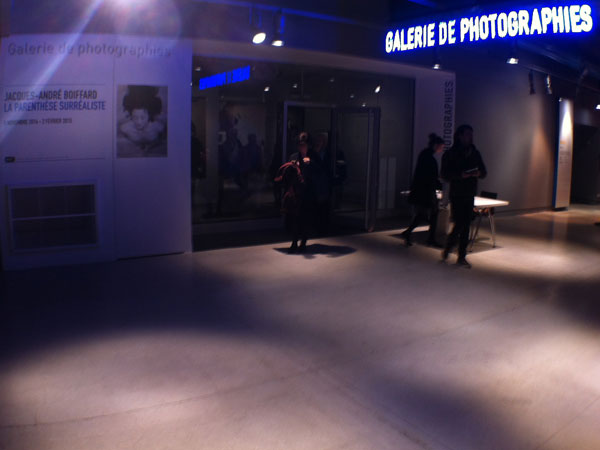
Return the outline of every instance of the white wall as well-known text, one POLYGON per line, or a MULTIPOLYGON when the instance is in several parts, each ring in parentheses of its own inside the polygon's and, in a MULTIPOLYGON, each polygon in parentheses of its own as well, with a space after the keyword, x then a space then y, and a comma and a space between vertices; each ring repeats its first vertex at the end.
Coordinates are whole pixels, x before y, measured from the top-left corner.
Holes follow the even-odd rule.
POLYGON ((164 39, 102 35, 16 35, 2 40, 0 80, 0 102, 1 106, 0 129, 0 235, 4 268, 13 268, 112 260, 116 258, 186 251, 191 251, 190 187, 190 111, 191 45, 186 42, 164 39), (79 183, 96 184, 98 244, 94 246, 21 252, 13 251, 9 234, 6 191, 9 186, 36 186, 79 183), (168 97, 163 109, 167 128, 166 155, 157 157, 116 158, 117 125, 117 86, 129 84, 165 87, 168 97), (86 110, 69 108, 61 110, 23 111, 23 106, 34 103, 60 107, 62 101, 77 100, 65 98, 65 91, 93 91, 97 107, 102 102, 100 109, 86 110), (61 91, 59 99, 13 99, 17 92, 38 92, 47 90, 61 91), (24 120, 26 124, 16 125, 16 120, 24 120), (14 162, 7 162, 7 158, 14 158, 14 162))
POLYGON ((499 61, 492 61, 481 58, 469 60, 457 58, 453 62, 456 73, 457 92, 456 97, 456 127, 466 122, 474 127, 474 143, 481 152, 488 171, 488 177, 479 183, 479 189, 498 193, 499 198, 509 200, 511 205, 501 211, 548 208, 552 206, 556 144, 557 98, 543 93, 541 75, 536 76, 537 94, 529 95, 528 70, 519 66, 512 66, 499 61))

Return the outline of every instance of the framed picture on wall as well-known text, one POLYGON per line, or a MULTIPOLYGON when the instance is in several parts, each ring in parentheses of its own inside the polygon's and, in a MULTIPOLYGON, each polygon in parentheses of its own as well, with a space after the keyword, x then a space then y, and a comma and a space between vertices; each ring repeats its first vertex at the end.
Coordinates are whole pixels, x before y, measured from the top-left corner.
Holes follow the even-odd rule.
POLYGON ((168 153, 167 144, 167 102, 168 98, 167 94, 168 88, 164 86, 130 85, 119 85, 117 89, 116 142, 117 152, 117 158, 161 157, 167 157, 168 153))

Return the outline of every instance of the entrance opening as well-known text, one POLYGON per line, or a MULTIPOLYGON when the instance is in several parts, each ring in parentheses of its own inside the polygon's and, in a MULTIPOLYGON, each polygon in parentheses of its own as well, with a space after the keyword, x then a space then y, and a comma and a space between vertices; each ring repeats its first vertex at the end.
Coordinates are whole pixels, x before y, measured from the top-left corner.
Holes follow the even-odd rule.
POLYGON ((195 250, 287 240, 280 212, 280 193, 273 181, 278 168, 292 157, 299 133, 308 132, 313 150, 318 151, 328 170, 326 207, 319 211, 319 221, 312 236, 373 230, 378 215, 393 215, 402 206, 394 194, 409 184, 412 147, 414 80, 392 76, 268 62, 257 62, 199 57, 194 60, 194 83, 192 109, 192 215, 195 250), (249 78, 237 79, 234 75, 247 67, 249 78))

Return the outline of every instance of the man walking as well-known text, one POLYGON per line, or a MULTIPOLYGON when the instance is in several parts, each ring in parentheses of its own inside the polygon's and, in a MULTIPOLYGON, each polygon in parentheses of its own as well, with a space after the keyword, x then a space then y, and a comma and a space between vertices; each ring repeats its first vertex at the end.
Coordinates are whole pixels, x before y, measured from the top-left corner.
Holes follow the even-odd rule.
POLYGON ((443 179, 451 184, 449 193, 454 226, 447 240, 442 256, 443 262, 447 260, 449 254, 458 242, 458 254, 457 265, 470 268, 470 264, 466 259, 467 248, 469 241, 470 228, 478 179, 483 178, 488 174, 480 153, 473 144, 473 128, 466 124, 458 127, 454 135, 453 145, 443 156, 441 174, 443 179))

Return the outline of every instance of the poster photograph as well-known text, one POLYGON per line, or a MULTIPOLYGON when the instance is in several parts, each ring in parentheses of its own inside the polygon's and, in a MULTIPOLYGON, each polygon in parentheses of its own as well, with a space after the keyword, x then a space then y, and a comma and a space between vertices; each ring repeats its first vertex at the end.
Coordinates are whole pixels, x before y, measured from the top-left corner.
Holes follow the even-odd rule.
POLYGON ((167 157, 168 153, 167 146, 167 86, 129 85, 119 85, 117 89, 116 120, 116 145, 118 158, 167 157))

